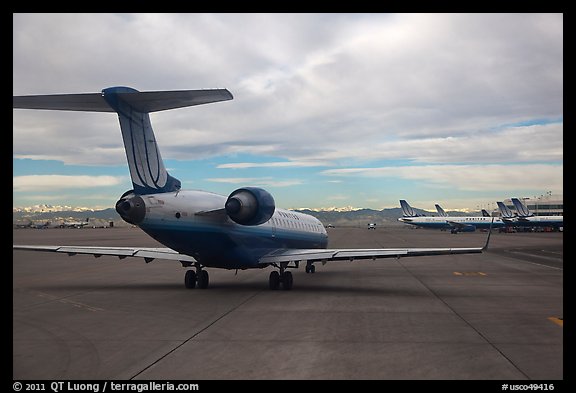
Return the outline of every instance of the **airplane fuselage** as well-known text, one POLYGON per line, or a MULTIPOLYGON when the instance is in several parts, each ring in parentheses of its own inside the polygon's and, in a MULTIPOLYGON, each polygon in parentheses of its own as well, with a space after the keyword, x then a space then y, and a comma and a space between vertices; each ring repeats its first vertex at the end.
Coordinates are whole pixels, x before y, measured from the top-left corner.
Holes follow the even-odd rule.
POLYGON ((531 227, 563 227, 563 216, 531 216, 529 217, 515 217, 512 222, 514 226, 531 227))
POLYGON ((225 213, 212 213, 224 207, 227 197, 209 192, 192 190, 156 194, 140 195, 145 206, 145 216, 137 225, 144 231, 162 244, 179 252, 193 257, 204 266, 232 269, 245 269, 266 266, 258 263, 261 257, 280 248, 291 248, 322 249, 327 247, 328 239, 326 230, 319 220, 309 215, 277 208, 271 218, 265 223, 258 225, 240 225, 231 220, 225 213))
POLYGON ((442 229, 449 229, 454 227, 455 223, 480 229, 488 229, 492 224, 492 228, 498 228, 506 225, 501 219, 496 217, 492 222, 493 217, 471 217, 469 216, 435 217, 418 216, 420 217, 402 217, 397 220, 405 223, 425 228, 442 229))

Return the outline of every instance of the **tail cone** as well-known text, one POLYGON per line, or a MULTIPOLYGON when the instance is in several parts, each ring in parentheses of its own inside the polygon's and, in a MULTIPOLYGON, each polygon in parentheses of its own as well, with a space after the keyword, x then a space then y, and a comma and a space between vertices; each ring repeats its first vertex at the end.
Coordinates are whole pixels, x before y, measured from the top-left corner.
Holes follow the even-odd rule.
POLYGON ((143 200, 140 196, 132 196, 134 197, 120 199, 116 204, 115 208, 118 213, 122 218, 125 222, 136 225, 142 222, 144 218, 146 213, 146 209, 145 204, 143 200))

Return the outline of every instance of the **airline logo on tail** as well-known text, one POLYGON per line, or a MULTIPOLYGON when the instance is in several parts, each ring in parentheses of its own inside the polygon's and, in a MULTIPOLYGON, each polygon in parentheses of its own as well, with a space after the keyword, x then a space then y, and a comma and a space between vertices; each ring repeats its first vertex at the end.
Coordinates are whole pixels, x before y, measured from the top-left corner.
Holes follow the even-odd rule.
POLYGON ((168 174, 163 163, 155 138, 148 113, 145 109, 141 109, 137 104, 131 104, 123 97, 127 94, 138 94, 137 90, 124 87, 114 87, 102 90, 103 98, 118 114, 123 139, 129 168, 135 192, 140 195, 175 191, 181 189, 181 182, 168 174))
POLYGON ((400 200, 401 207, 403 212, 403 216, 406 217, 417 217, 417 215, 412 207, 410 206, 406 200, 400 200))
POLYGON ((519 199, 515 198, 511 198, 512 201, 520 217, 529 217, 534 215, 529 211, 529 210, 519 199))
POLYGON ((435 206, 440 217, 445 217, 449 216, 447 214, 444 210, 439 204, 435 204, 435 206))
POLYGON ((512 212, 503 202, 499 201, 498 200, 497 204, 499 208, 501 215, 502 218, 513 218, 514 216, 514 214, 512 212))

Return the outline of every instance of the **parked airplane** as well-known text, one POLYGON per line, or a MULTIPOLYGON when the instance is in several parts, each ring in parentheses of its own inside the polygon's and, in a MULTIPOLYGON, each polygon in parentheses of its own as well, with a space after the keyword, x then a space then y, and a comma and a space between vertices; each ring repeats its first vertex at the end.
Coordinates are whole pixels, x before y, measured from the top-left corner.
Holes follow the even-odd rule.
POLYGON ((34 223, 34 222, 30 220, 27 224, 23 224, 19 223, 16 224, 16 228, 24 229, 26 228, 43 229, 51 227, 52 224, 48 221, 45 222, 40 224, 38 223, 34 223))
POLYGON ((522 203, 518 198, 511 198, 512 202, 515 207, 517 212, 517 216, 515 220, 514 225, 518 226, 531 227, 554 227, 556 228, 563 227, 563 216, 536 216, 529 210, 527 206, 522 203))
POLYGON ((312 216, 277 208, 271 194, 261 188, 245 187, 234 190, 228 197, 204 191, 181 191, 181 182, 167 173, 156 142, 149 116, 151 112, 204 104, 233 99, 232 94, 225 89, 141 92, 127 87, 105 88, 101 93, 23 96, 13 97, 13 108, 83 111, 116 112, 119 118, 133 189, 125 192, 116 203, 116 210, 125 221, 138 227, 168 248, 14 245, 13 249, 58 252, 70 255, 87 254, 96 256, 109 255, 120 257, 141 257, 148 263, 155 259, 177 260, 185 267, 195 267, 187 271, 184 279, 186 288, 208 288, 209 278, 206 268, 245 269, 272 266, 278 269, 271 272, 269 278, 269 289, 292 289, 293 277, 288 268, 298 268, 301 262, 306 264, 306 272, 314 273, 314 262, 340 261, 434 255, 480 253, 488 246, 489 236, 484 247, 464 248, 327 249, 327 232, 319 220, 312 216))
MULTIPOLYGON (((405 215, 397 220, 409 224, 425 228, 442 229, 450 229, 451 233, 464 232, 474 232, 477 228, 481 229, 496 228, 504 226, 504 222, 498 218, 491 219, 490 217, 458 216, 443 216, 437 217, 429 216, 407 216, 405 215)), ((408 212, 414 212, 414 209, 404 200, 400 200, 403 211, 408 212)))
POLYGON ((35 224, 31 221, 29 221, 29 222, 25 224, 21 223, 17 223, 16 222, 15 227, 21 229, 29 228, 33 228, 35 224))
POLYGON ((89 218, 85 218, 87 219, 84 221, 64 221, 61 225, 62 227, 71 228, 82 228, 85 226, 90 225, 89 218))

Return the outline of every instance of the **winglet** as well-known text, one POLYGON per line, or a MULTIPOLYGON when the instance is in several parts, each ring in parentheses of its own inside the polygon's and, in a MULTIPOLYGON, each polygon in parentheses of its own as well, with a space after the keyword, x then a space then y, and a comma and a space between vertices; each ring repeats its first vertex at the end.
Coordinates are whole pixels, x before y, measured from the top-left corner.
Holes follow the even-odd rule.
POLYGON ((488 234, 485 245, 482 247, 482 251, 486 251, 488 248, 489 243, 491 234, 492 232, 492 228, 494 220, 494 217, 492 217, 491 223, 489 228, 488 230, 488 234))

